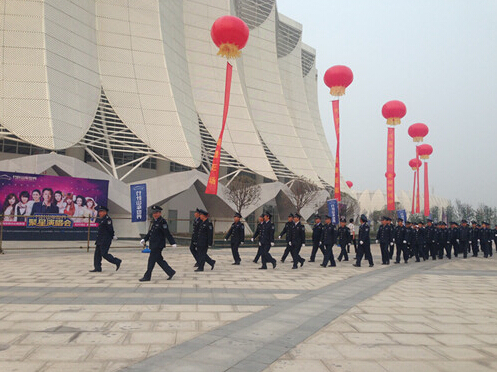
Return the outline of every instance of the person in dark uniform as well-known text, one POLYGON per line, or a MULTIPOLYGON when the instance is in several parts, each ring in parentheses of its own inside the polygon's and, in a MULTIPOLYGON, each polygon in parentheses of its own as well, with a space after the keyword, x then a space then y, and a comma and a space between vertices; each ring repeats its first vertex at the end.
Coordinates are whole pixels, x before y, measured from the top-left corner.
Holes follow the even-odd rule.
MULTIPOLYGON (((458 255, 459 232, 457 228, 457 223, 452 221, 450 223, 450 228, 448 233, 449 237, 449 244, 448 242, 449 253, 453 250, 454 256, 457 257, 458 255)), ((451 258, 449 254, 449 259, 451 258)))
POLYGON ((489 256, 492 257, 493 255, 493 251, 492 244, 494 236, 493 231, 491 228, 491 224, 488 222, 487 221, 487 225, 488 233, 487 231, 488 243, 488 248, 489 256))
POLYGON ((376 243, 380 243, 381 254, 382 258, 382 265, 389 265, 389 245, 392 239, 390 234, 390 230, 387 226, 388 218, 384 216, 382 218, 381 224, 378 230, 376 238, 376 243))
POLYGON ((172 279, 176 272, 168 264, 164 259, 162 255, 162 250, 166 247, 166 238, 173 247, 177 246, 174 238, 170 233, 167 222, 161 215, 162 209, 160 206, 155 205, 151 207, 153 219, 151 226, 148 232, 140 242, 144 246, 146 241, 150 241, 149 245, 150 251, 147 267, 147 269, 144 275, 139 281, 143 282, 150 281, 153 269, 156 263, 161 267, 168 276, 167 280, 172 279))
POLYGON ((352 242, 354 247, 354 252, 357 256, 357 247, 355 233, 354 219, 352 217, 350 220, 349 218, 349 223, 347 226, 349 229, 351 236, 351 238, 349 243, 347 246, 347 252, 350 253, 350 242, 352 242))
POLYGON ((395 228, 392 223, 392 219, 389 217, 387 217, 387 221, 386 228, 388 229, 390 237, 389 246, 389 261, 394 259, 393 258, 394 250, 395 246, 394 237, 394 228, 395 228))
POLYGON ((293 260, 293 265, 292 269, 297 269, 299 262, 301 268, 306 260, 300 256, 301 247, 305 247, 305 226, 300 223, 302 216, 298 213, 294 213, 294 225, 291 232, 291 242, 292 250, 291 252, 293 260))
POLYGON ((398 264, 400 263, 401 255, 402 253, 405 264, 407 264, 409 258, 406 247, 407 242, 406 237, 406 232, 407 230, 403 223, 403 218, 398 218, 397 222, 397 226, 395 227, 393 237, 394 235, 394 241, 396 245, 396 258, 395 263, 398 264))
POLYGON ((436 260, 437 253, 438 253, 436 241, 436 230, 434 226, 433 225, 433 220, 431 219, 427 219, 427 225, 425 229, 426 251, 426 252, 425 256, 429 257, 430 255, 432 258, 432 260, 436 260))
POLYGON ((467 220, 463 219, 461 222, 461 226, 459 229, 459 244, 460 250, 463 254, 463 258, 467 258, 467 256, 469 249, 470 233, 470 229, 468 225, 467 220))
POLYGON ((321 216, 317 215, 315 218, 315 223, 312 229, 312 235, 313 247, 311 252, 311 256, 309 262, 315 262, 315 259, 318 249, 323 253, 323 257, 325 253, 322 242, 322 235, 323 225, 321 222, 321 216))
POLYGON ((413 257, 412 251, 414 246, 413 241, 414 232, 413 225, 411 221, 406 221, 406 234, 405 238, 406 242, 405 249, 408 259, 409 258, 413 257))
POLYGON ((496 247, 496 253, 497 251, 497 224, 493 227, 495 227, 492 232, 494 243, 496 247))
POLYGON ((347 246, 350 242, 351 236, 349 228, 346 225, 346 218, 341 216, 340 221, 340 225, 337 230, 337 246, 340 247, 340 253, 338 257, 338 261, 341 262, 343 258, 345 262, 349 260, 348 256, 347 247, 347 246))
POLYGON ((483 252, 484 256, 484 258, 488 258, 490 254, 489 251, 489 243, 491 236, 491 231, 488 227, 490 225, 486 222, 482 221, 482 227, 480 231, 480 240, 481 248, 483 252))
POLYGON ((319 265, 326 268, 330 261, 330 266, 335 267, 336 263, 334 259, 333 252, 332 250, 336 240, 335 226, 331 223, 332 219, 328 214, 325 218, 325 224, 323 228, 323 232, 322 241, 324 245, 325 249, 325 253, 322 264, 319 265))
POLYGON ((226 241, 231 235, 231 248, 234 261, 233 265, 240 265, 241 259, 238 250, 239 246, 244 244, 244 239, 245 233, 244 226, 242 222, 240 222, 241 216, 239 213, 235 213, 234 218, 234 222, 226 235, 224 239, 226 241))
POLYGON ((200 210, 197 208, 194 213, 194 217, 192 229, 192 234, 190 246, 190 251, 195 260, 196 263, 195 263, 194 267, 198 267, 198 255, 197 248, 198 232, 199 226, 201 222, 200 217, 200 210))
POLYGON ((294 224, 293 220, 294 216, 291 212, 288 217, 288 221, 286 222, 284 227, 280 234, 279 233, 278 239, 281 239, 282 236, 285 235, 286 245, 286 247, 282 257, 281 258, 281 262, 284 263, 288 255, 291 251, 291 243, 290 245, 291 239, 291 228, 292 230, 294 224))
POLYGON ((270 248, 274 245, 274 233, 275 229, 274 225, 271 221, 271 214, 268 212, 264 212, 264 221, 261 228, 260 241, 262 252, 261 258, 262 262, 262 266, 258 269, 267 269, 267 263, 270 262, 272 263, 273 269, 276 267, 276 261, 269 252, 270 248))
POLYGON ((415 260, 415 262, 420 262, 420 258, 421 256, 425 262, 426 259, 424 255, 424 251, 425 241, 424 230, 422 222, 421 222, 416 223, 412 226, 414 227, 413 234, 413 242, 414 244, 413 249, 415 260))
POLYGON ((259 237, 258 242, 258 249, 253 261, 255 263, 257 263, 262 254, 262 250, 260 241, 260 237, 263 221, 264 223, 264 216, 262 213, 259 217, 259 221, 255 231, 252 238, 251 239, 252 243, 258 237, 259 237))
POLYGON ((101 262, 103 257, 109 262, 116 265, 116 272, 120 267, 122 260, 110 254, 109 249, 115 234, 114 232, 112 220, 108 214, 108 208, 104 206, 100 206, 98 209, 98 228, 96 242, 95 241, 96 246, 94 256, 94 269, 89 272, 101 272, 102 270, 101 262))
POLYGON ((473 254, 473 258, 478 256, 479 246, 479 230, 477 226, 477 222, 473 220, 472 222, 471 220, 470 238, 470 243, 473 254))
POLYGON ((207 253, 209 247, 213 245, 213 238, 214 234, 213 227, 212 223, 208 220, 208 212, 204 210, 200 210, 200 216, 201 222, 199 226, 198 239, 197 245, 199 262, 198 268, 194 271, 199 272, 204 271, 204 266, 206 262, 211 266, 211 270, 213 270, 215 265, 215 260, 211 259, 207 253))
POLYGON ((363 213, 360 218, 361 224, 359 228, 359 238, 358 236, 359 241, 357 259, 353 266, 360 267, 361 265, 361 261, 364 255, 369 262, 369 268, 374 266, 370 245, 370 228, 367 222, 367 218, 363 213))

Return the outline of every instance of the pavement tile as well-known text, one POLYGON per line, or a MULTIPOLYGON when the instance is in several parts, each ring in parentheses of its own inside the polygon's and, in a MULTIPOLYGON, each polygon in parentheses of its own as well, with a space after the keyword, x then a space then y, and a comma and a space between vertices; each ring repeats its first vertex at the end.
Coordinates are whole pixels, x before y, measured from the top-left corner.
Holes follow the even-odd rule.
POLYGON ((115 361, 130 360, 141 360, 147 356, 149 345, 141 345, 135 344, 133 345, 105 345, 96 347, 93 353, 93 359, 107 361, 111 360, 115 361))
POLYGON ((386 370, 381 366, 381 362, 369 361, 353 361, 342 359, 326 359, 321 361, 327 366, 330 372, 386 372, 386 370))
POLYGON ((93 347, 91 346, 78 346, 74 345, 68 346, 55 345, 51 346, 41 346, 36 348, 29 356, 29 360, 59 361, 83 361, 87 356, 90 352, 93 347))
POLYGON ((304 360, 279 360, 271 365, 266 371, 273 372, 300 372, 304 371, 323 372, 328 372, 330 371, 321 361, 317 360, 304 360))

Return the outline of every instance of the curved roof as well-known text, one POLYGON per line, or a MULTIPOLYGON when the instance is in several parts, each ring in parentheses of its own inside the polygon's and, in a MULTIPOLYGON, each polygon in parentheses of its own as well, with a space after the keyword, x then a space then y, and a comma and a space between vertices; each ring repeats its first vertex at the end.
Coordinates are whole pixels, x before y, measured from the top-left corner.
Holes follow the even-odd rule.
POLYGON ((162 2, 152 0, 147 2, 129 2, 128 6, 123 6, 118 2, 97 2, 98 32, 98 50, 102 85, 112 106, 123 122, 145 143, 160 154, 180 164, 196 168, 200 164, 201 154, 200 137, 188 74, 184 44, 182 2, 162 2))
POLYGON ((84 135, 90 126, 97 108, 100 93, 95 26, 95 5, 93 1, 82 2, 77 4, 70 2, 57 2, 56 6, 48 2, 24 2, 5 1, 0 9, 3 22, 0 72, 1 80, 3 84, 0 99, 0 108, 1 124, 18 137, 37 146, 54 150, 67 148, 77 143, 84 135))

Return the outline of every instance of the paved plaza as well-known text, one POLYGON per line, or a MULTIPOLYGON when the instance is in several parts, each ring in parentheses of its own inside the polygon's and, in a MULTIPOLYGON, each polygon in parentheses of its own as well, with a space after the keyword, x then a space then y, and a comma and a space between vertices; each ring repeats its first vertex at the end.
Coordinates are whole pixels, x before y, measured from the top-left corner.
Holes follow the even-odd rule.
MULTIPOLYGON (((321 268, 318 263, 306 262, 302 269, 292 270, 290 260, 264 272, 253 262, 254 248, 241 249, 242 266, 232 266, 231 252, 227 249, 211 251, 216 263, 215 270, 193 273, 193 259, 186 247, 166 248, 165 257, 177 273, 171 282, 157 266, 149 283, 138 283, 146 268, 147 256, 137 249, 111 247, 111 253, 124 260, 120 270, 104 261, 102 273, 88 273, 92 268, 93 250, 76 249, 8 250, 0 259, 0 371, 128 371, 299 371, 403 371, 497 371, 497 259, 468 258, 382 266, 378 246, 373 246, 376 266, 355 268, 348 262, 342 262, 335 268, 321 268)), ((271 250, 276 258, 281 257, 283 249, 276 247, 271 250)), ((303 257, 309 258, 310 248, 305 246, 303 257)))

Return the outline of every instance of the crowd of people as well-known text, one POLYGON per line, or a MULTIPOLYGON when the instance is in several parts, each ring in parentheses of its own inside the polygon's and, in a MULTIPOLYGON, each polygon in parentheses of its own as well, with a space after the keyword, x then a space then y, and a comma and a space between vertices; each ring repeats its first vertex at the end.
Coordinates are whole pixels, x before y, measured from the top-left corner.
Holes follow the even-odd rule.
POLYGON ((38 214, 63 214, 70 217, 74 222, 85 222, 90 218, 91 222, 95 222, 97 215, 97 205, 94 198, 80 195, 75 195, 70 192, 64 193, 59 190, 54 192, 52 188, 43 188, 42 191, 35 189, 30 192, 26 190, 20 192, 18 196, 14 193, 9 193, 6 197, 3 204, 2 211, 5 221, 25 221, 27 216, 38 214))

